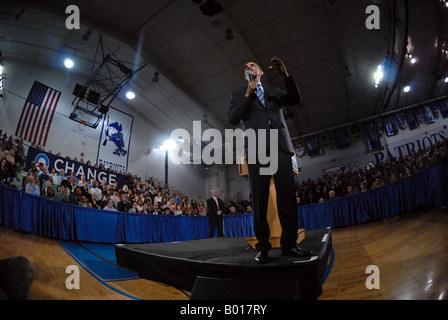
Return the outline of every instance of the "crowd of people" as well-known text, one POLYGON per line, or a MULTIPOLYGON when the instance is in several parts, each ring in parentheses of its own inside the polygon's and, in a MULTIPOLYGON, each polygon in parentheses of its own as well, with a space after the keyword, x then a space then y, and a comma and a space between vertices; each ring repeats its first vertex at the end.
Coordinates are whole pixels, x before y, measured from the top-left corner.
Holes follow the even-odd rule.
MULTIPOLYGON (((23 191, 34 195, 85 207, 103 210, 136 213, 195 216, 206 215, 207 211, 206 202, 190 199, 179 191, 170 190, 167 186, 162 186, 151 178, 143 182, 141 178, 125 172, 125 184, 120 187, 116 181, 113 185, 108 185, 106 179, 99 181, 92 178, 87 180, 85 176, 76 177, 73 171, 68 175, 64 170, 56 171, 55 167, 46 168, 42 163, 30 169, 22 183, 23 191)), ((22 139, 16 139, 6 134, 0 134, 0 144, 1 148, 0 159, 2 164, 1 183, 11 186, 11 181, 18 176, 17 169, 23 166, 24 158, 23 154, 24 148, 22 139)), ((237 204, 230 200, 224 211, 227 214, 239 214, 252 212, 248 200, 237 204)))
MULTIPOLYGON (((148 214, 193 215, 207 215, 207 207, 205 201, 190 200, 179 191, 170 190, 167 186, 162 186, 150 179, 143 182, 140 177, 125 172, 125 184, 120 188, 116 182, 112 185, 108 185, 105 178, 101 181, 92 179, 86 180, 85 176, 77 177, 73 173, 67 174, 62 170, 56 172, 55 168, 46 168, 41 164, 38 168, 31 168, 21 186, 25 192, 55 200, 96 209, 148 214)), ((344 197, 379 187, 413 175, 442 157, 447 153, 448 145, 448 139, 431 147, 398 159, 390 159, 380 164, 370 165, 364 169, 360 169, 332 176, 324 176, 315 180, 309 179, 300 183, 297 187, 296 193, 298 206, 320 203, 338 197, 344 197)), ((0 183, 9 185, 12 180, 18 176, 17 169, 23 166, 25 157, 23 141, 0 131, 0 183)), ((246 199, 237 204, 229 199, 224 214, 243 214, 252 212, 251 202, 246 199)))
POLYGON ((360 169, 332 176, 326 176, 313 180, 309 179, 298 185, 297 192, 297 206, 319 203, 338 197, 350 196, 359 192, 363 192, 383 186, 411 176, 435 162, 445 155, 448 149, 448 140, 444 140, 428 148, 412 154, 399 158, 390 159, 379 164, 370 165, 364 169, 360 169))
POLYGON ((11 180, 16 178, 17 170, 18 167, 23 164, 24 156, 24 147, 22 139, 16 139, 11 135, 9 135, 0 130, 0 159, 1 163, 0 170, 0 183, 9 185, 11 180))

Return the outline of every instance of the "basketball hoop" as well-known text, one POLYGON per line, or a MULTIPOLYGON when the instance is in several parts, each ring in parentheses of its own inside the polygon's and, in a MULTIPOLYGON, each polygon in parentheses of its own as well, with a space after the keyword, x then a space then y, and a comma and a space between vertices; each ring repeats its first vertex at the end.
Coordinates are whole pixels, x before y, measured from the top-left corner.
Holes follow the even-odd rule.
POLYGON ((85 131, 86 128, 85 121, 81 121, 78 126, 80 130, 81 131, 85 131))

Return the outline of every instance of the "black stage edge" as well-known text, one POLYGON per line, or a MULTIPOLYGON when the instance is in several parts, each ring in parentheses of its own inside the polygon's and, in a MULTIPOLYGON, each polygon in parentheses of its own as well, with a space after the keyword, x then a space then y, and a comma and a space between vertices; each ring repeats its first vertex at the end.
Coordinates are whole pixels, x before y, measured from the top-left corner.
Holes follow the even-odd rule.
POLYGON ((195 293, 197 298, 224 300, 228 298, 236 300, 253 298, 270 300, 275 298, 277 292, 282 292, 282 285, 291 294, 287 297, 277 295, 278 299, 299 300, 316 300, 322 293, 322 281, 327 265, 332 243, 331 228, 305 231, 305 238, 299 245, 305 250, 311 250, 315 253, 310 257, 297 258, 281 256, 281 248, 274 248, 269 251, 270 263, 261 265, 257 264, 254 259, 257 252, 242 238, 215 238, 182 242, 146 244, 115 244, 115 251, 118 265, 138 273, 140 277, 159 282, 184 290, 192 292, 191 299, 195 293), (222 288, 230 288, 217 297, 211 290, 208 296, 204 289, 221 284, 222 288), (247 291, 253 287, 252 294, 247 291))

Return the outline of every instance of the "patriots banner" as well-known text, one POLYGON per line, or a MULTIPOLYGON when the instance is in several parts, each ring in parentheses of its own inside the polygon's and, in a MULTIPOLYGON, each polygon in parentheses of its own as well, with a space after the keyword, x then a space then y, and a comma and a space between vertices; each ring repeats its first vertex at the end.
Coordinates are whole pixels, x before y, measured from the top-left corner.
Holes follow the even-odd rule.
POLYGON ((99 144, 97 160, 98 165, 104 165, 105 168, 110 168, 115 171, 121 173, 127 172, 129 151, 133 122, 133 116, 127 114, 111 107, 110 106, 108 111, 103 120, 103 124, 101 136, 99 144))
POLYGON ((48 138, 49 131, 57 105, 61 95, 61 92, 53 89, 35 80, 23 107, 16 130, 15 135, 34 144, 45 146, 48 138))

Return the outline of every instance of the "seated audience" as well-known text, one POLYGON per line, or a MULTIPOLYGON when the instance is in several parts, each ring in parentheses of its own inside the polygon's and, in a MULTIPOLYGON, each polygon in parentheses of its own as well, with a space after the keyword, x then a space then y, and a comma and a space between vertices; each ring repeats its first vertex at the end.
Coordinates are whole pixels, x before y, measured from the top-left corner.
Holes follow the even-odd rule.
POLYGON ((138 209, 137 208, 137 202, 135 201, 133 201, 132 206, 128 211, 130 213, 139 213, 138 209))
POLYGON ((154 202, 153 209, 151 212, 151 213, 156 215, 160 214, 164 214, 163 213, 161 210, 160 206, 160 202, 156 202, 155 204, 154 202))
POLYGON ((107 205, 103 208, 103 210, 110 211, 117 211, 117 209, 115 208, 113 200, 109 198, 107 201, 107 205))
POLYGON ((174 215, 178 216, 179 215, 183 215, 183 213, 182 204, 180 203, 179 202, 176 206, 176 210, 174 210, 174 215))
POLYGON ((40 196, 40 188, 36 183, 36 179, 34 175, 32 174, 28 176, 28 182, 25 188, 25 192, 36 196, 40 196))
POLYGON ((145 214, 152 214, 152 212, 148 209, 148 205, 149 204, 145 203, 144 202, 142 210, 138 212, 145 214))

